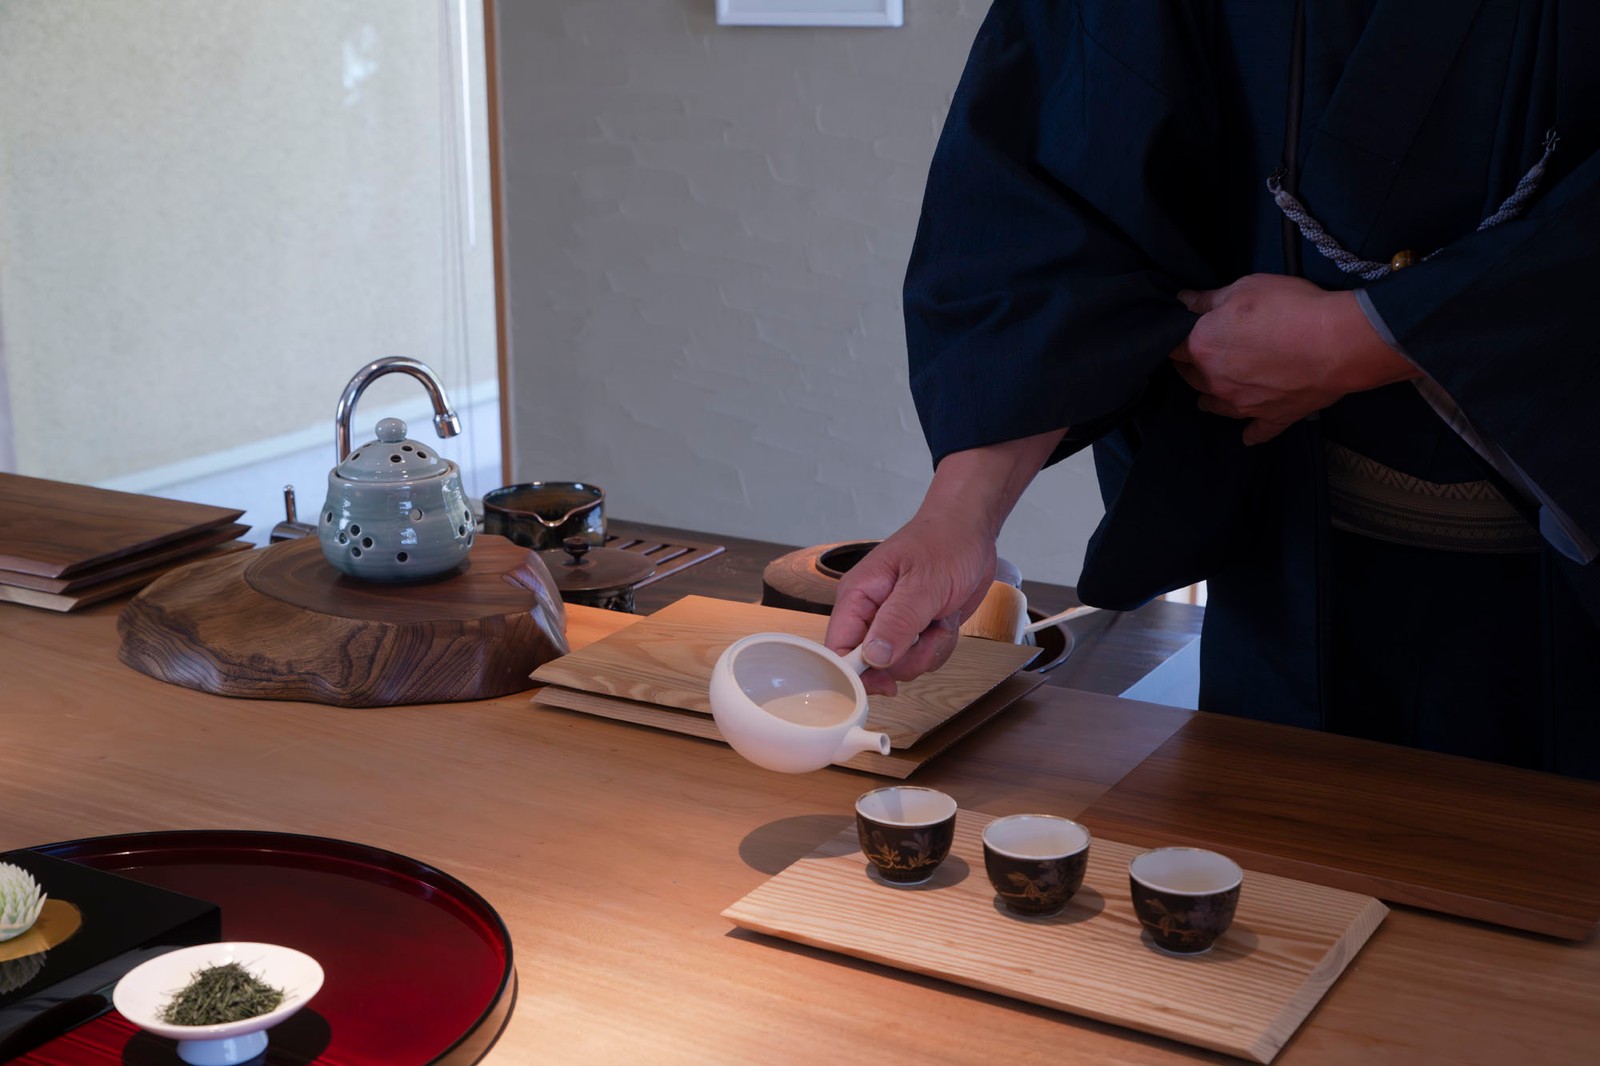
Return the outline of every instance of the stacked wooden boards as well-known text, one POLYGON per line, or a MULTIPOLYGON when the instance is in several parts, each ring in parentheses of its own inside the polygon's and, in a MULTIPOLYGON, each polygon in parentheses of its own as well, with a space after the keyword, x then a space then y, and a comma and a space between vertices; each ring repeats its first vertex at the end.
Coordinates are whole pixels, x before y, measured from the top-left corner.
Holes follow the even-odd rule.
POLYGON ((144 587, 160 575, 194 560, 248 549, 252 545, 239 539, 250 527, 236 522, 244 511, 4 473, 0 473, 0 600, 63 612, 144 587))
POLYGON ((740 927, 1169 1038, 1259 1062, 1270 1062, 1381 923, 1388 909, 1370 897, 1260 873, 1247 867, 1235 922, 1207 954, 1183 958, 1162 953, 1143 935, 1129 898, 1127 862, 1142 849, 1099 837, 1093 839, 1085 882, 1062 913, 1047 918, 1018 918, 1000 906, 985 874, 981 837, 988 815, 961 810, 950 855, 927 883, 910 887, 891 886, 872 875, 852 825, 723 911, 740 927))
MULTIPOLYGON (((708 686, 716 660, 731 642, 756 632, 786 632, 821 641, 828 619, 815 614, 694 596, 688 596, 596 642, 538 667, 531 678, 543 685, 534 702, 717 740, 721 739, 711 715, 708 686)), ((1038 649, 964 637, 949 661, 940 670, 904 685, 896 697, 869 697, 868 728, 889 733, 893 749, 889 755, 862 753, 844 765, 863 771, 902 778, 1045 681, 1042 675, 1018 672, 1038 649)))

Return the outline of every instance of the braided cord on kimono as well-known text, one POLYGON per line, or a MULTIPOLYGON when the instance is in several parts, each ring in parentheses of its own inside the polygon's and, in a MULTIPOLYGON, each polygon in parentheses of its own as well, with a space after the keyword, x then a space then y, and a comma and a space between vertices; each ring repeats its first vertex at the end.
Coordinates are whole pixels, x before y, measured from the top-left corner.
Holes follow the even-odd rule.
MULTIPOLYGON (((1317 248, 1320 253, 1346 273, 1357 275, 1365 280, 1376 280, 1408 264, 1394 260, 1383 262, 1363 259, 1346 249, 1334 239, 1299 200, 1282 185, 1283 172, 1278 170, 1268 177, 1267 188, 1282 213, 1296 225, 1303 237, 1317 248)), ((1559 139, 1555 131, 1551 130, 1545 136, 1542 155, 1519 180, 1512 193, 1477 228, 1478 232, 1498 225, 1519 215, 1540 184, 1559 139)), ((1435 250, 1419 260, 1424 261, 1437 254, 1435 250)))

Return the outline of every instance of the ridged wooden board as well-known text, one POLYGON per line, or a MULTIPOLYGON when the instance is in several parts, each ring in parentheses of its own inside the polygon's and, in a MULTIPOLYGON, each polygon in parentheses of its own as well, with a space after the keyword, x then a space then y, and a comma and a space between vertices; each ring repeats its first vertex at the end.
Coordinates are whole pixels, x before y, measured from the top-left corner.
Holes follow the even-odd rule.
POLYGON ((0 568, 51 578, 67 577, 110 561, 237 520, 242 511, 0 472, 0 568))
MULTIPOLYGON (((143 572, 150 579, 181 563, 198 559, 205 550, 243 537, 250 527, 240 523, 228 523, 80 571, 67 578, 51 578, 9 570, 0 570, 0 584, 54 594, 67 596, 99 587, 110 581, 143 572)), ((244 547, 254 547, 247 542, 242 542, 244 547)))
POLYGON ((67 612, 117 596, 142 589, 166 573, 194 562, 252 549, 254 545, 247 541, 233 540, 185 553, 183 557, 91 583, 76 585, 73 591, 63 592, 42 591, 28 586, 0 584, 0 602, 8 602, 60 612, 67 612))
MULTIPOLYGON (((729 643, 757 632, 787 632, 820 641, 826 632, 827 618, 816 614, 688 595, 614 635, 592 645, 541 665, 531 676, 537 682, 709 715, 709 684, 715 662, 729 643)), ((950 659, 938 670, 903 685, 894 697, 871 696, 870 718, 898 750, 908 748, 1018 671, 1037 651, 1033 646, 1004 644, 979 638, 962 638, 950 659)))
POLYGON ((1247 866, 1237 916, 1230 929, 1206 955, 1177 958, 1154 949, 1139 927, 1128 896, 1127 863, 1142 849, 1108 839, 1093 839, 1085 883, 1062 914, 1047 918, 1015 918, 1000 907, 984 873, 981 834, 990 816, 960 810, 951 854, 928 883, 910 888, 891 887, 871 876, 853 825, 722 912, 740 927, 1264 1063, 1271 1061, 1385 918, 1387 907, 1370 897, 1260 873, 1247 866))
MULTIPOLYGON (((1008 678, 964 710, 908 748, 892 750, 887 756, 874 752, 861 752, 842 765, 848 768, 903 780, 927 762, 1046 682, 1043 674, 1017 673, 1008 678)), ((710 717, 695 713, 548 685, 533 695, 535 704, 562 708, 685 734, 724 743, 716 723, 710 717)), ((870 717, 867 728, 877 728, 870 717)))
POLYGON ((495 535, 477 536, 464 569, 436 580, 404 586, 359 581, 344 576, 327 563, 315 538, 300 538, 219 560, 189 564, 164 576, 135 596, 119 617, 122 662, 162 681, 228 696, 313 702, 360 707, 483 699, 526 690, 532 668, 567 649, 563 606, 536 554, 495 535))
POLYGON ((1600 784, 1405 748, 1216 715, 1198 714, 1088 809, 1081 819, 1097 832, 1138 843, 1185 841, 1228 851, 1259 869, 1374 895, 1380 899, 1577 941, 1591 937, 1600 921, 1600 784))

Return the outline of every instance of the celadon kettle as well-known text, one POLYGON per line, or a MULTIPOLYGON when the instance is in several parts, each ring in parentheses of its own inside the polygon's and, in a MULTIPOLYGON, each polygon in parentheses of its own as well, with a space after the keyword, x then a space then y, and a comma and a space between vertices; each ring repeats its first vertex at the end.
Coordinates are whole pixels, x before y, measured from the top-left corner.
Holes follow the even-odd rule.
POLYGON ((349 419, 356 399, 372 379, 391 371, 402 371, 417 377, 427 387, 437 413, 434 422, 441 438, 459 433, 459 421, 431 370, 414 360, 395 358, 375 361, 359 372, 346 389, 336 417, 339 464, 329 472, 327 495, 319 516, 317 536, 326 560, 342 573, 358 579, 393 583, 419 581, 449 573, 466 562, 477 526, 463 488, 459 467, 430 446, 408 438, 406 423, 398 418, 383 418, 376 424, 376 439, 353 449, 349 447, 349 419))

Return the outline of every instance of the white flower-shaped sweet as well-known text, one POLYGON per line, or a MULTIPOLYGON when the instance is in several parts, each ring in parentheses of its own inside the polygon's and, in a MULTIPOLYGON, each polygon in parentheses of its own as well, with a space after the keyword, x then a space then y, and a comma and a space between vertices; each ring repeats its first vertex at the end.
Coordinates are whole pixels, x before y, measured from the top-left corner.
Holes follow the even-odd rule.
POLYGON ((24 933, 33 926, 39 915, 46 897, 32 875, 15 864, 0 862, 0 941, 9 940, 24 933))

